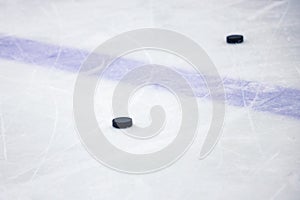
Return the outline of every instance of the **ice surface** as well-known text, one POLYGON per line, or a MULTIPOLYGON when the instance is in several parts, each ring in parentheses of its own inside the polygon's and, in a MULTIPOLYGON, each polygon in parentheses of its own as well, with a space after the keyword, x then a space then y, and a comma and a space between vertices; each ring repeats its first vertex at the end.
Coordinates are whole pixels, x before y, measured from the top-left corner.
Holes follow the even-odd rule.
MULTIPOLYGON (((298 0, 266 1, 225 0, 183 1, 120 1, 112 0, 94 1, 13 1, 0 1, 0 176, 0 200, 57 199, 152 199, 300 199, 300 193, 300 46, 300 4, 298 0), (143 175, 130 175, 113 171, 94 160, 81 144, 76 132, 72 110, 72 100, 76 72, 88 53, 106 40, 120 33, 130 30, 145 27, 166 28, 185 34, 201 45, 209 55, 223 78, 227 95, 226 116, 222 137, 213 152, 205 160, 199 160, 199 152, 211 119, 211 102, 199 94, 200 125, 198 137, 184 156, 172 166, 156 173, 143 175), (225 43, 225 36, 232 33, 242 33, 245 37, 245 43, 238 45, 229 45, 225 43)), ((97 119, 112 143, 129 152, 138 153, 152 152, 164 147, 171 142, 178 127, 174 125, 180 121, 180 110, 174 97, 163 89, 148 87, 138 91, 132 99, 130 106, 130 113, 139 125, 146 126, 149 122, 149 108, 158 103, 166 108, 168 119, 164 133, 148 141, 136 141, 121 134, 111 127, 112 114, 109 106, 112 89, 116 84, 116 77, 107 76, 95 94, 97 119)), ((192 68, 174 57, 160 53, 147 52, 124 58, 132 61, 131 65, 138 60, 178 67, 185 72, 190 72, 193 80, 192 68)))

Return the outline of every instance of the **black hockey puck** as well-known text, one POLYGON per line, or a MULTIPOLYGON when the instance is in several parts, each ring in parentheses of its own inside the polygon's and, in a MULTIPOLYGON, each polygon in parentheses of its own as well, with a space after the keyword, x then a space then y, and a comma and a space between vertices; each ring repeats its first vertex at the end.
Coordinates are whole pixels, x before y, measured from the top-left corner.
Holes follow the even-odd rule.
POLYGON ((227 44, 228 43, 233 44, 238 43, 242 43, 244 40, 243 35, 230 35, 226 37, 227 44))
POLYGON ((127 128, 132 126, 132 119, 128 117, 119 117, 112 120, 112 126, 119 129, 127 128))

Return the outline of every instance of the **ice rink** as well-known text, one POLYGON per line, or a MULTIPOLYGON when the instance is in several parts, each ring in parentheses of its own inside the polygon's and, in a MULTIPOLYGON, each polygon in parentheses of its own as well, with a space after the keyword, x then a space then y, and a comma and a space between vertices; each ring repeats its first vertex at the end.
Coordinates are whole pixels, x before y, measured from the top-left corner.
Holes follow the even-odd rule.
MULTIPOLYGON (((225 0, 153 1, 81 0, 43 1, 0 0, 0 200, 46 200, 66 199, 79 200, 83 199, 98 200, 155 200, 236 199, 251 200, 282 199, 295 200, 300 199, 300 14, 300 0, 225 0), (222 135, 213 151, 203 160, 199 159, 200 150, 210 124, 212 115, 212 103, 207 95, 201 92, 203 88, 197 85, 199 78, 192 67, 176 56, 162 52, 149 50, 133 53, 120 59, 101 81, 95 95, 95 113, 99 123, 111 143, 128 152, 139 154, 154 152, 170 144, 176 135, 180 121, 180 107, 172 93, 155 85, 142 88, 135 93, 130 101, 129 112, 136 125, 145 126, 150 123, 149 111, 151 107, 158 104, 165 108, 167 120, 162 134, 148 140, 137 140, 130 138, 110 126, 113 115, 110 107, 113 90, 120 77, 129 68, 142 62, 160 64, 176 68, 188 77, 194 87, 199 108, 198 136, 183 157, 167 168, 153 173, 137 175, 118 172, 99 163, 87 151, 81 142, 76 130, 73 114, 73 97, 74 85, 81 65, 90 53, 103 42, 121 33, 136 29, 149 27, 172 30, 183 34, 198 43, 206 52, 222 77, 226 95, 226 110, 222 135), (225 36, 236 33, 243 34, 245 38, 244 44, 226 44, 225 36)), ((98 78, 95 74, 90 79, 98 78)))

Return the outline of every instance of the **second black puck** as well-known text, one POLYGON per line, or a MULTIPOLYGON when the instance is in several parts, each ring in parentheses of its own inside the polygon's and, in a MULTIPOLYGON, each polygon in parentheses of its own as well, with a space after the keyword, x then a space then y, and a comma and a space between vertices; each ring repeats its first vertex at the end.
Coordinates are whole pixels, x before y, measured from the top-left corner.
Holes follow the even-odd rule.
POLYGON ((226 38, 226 42, 232 44, 238 43, 242 43, 244 40, 244 39, 243 35, 240 35, 236 34, 234 35, 228 35, 226 38))

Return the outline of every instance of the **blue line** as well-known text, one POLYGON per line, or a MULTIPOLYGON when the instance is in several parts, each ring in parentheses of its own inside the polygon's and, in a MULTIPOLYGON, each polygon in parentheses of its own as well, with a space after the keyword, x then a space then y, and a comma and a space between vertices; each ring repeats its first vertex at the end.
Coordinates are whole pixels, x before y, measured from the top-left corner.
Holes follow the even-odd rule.
MULTIPOLYGON (((226 103, 230 105, 241 107, 249 107, 254 110, 267 112, 284 116, 300 119, 300 90, 278 86, 274 86, 252 81, 239 80, 224 78, 223 83, 226 94, 226 103)), ((26 39, 9 36, 0 36, 0 58, 22 62, 42 66, 53 67, 59 69, 74 72, 78 72, 81 65, 89 54, 89 52, 73 48, 64 47, 26 39)), ((126 59, 119 59, 110 67, 106 78, 117 80, 121 78, 130 69, 138 66, 143 63, 126 59)), ((180 71, 187 79, 195 90, 196 96, 201 97, 205 96, 208 92, 206 88, 205 81, 201 75, 193 73, 192 74, 185 71, 180 71)), ((101 57, 98 56, 94 63, 91 63, 91 68, 95 66, 101 57)))

